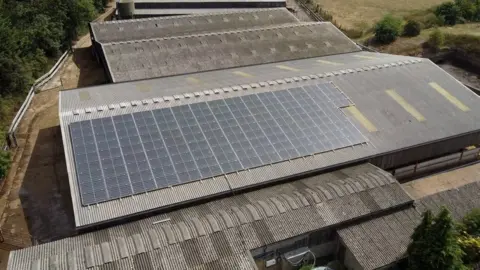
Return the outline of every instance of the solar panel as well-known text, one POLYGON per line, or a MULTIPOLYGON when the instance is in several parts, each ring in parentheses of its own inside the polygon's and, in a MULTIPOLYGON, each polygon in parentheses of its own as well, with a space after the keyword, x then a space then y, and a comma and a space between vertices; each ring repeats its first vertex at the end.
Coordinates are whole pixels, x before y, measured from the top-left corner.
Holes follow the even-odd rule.
POLYGON ((243 96, 121 115, 71 123, 70 128, 78 184, 83 205, 87 205, 217 176, 358 144, 365 142, 365 138, 360 132, 348 119, 339 108, 350 105, 348 97, 331 83, 325 83, 277 91, 252 94, 243 96))

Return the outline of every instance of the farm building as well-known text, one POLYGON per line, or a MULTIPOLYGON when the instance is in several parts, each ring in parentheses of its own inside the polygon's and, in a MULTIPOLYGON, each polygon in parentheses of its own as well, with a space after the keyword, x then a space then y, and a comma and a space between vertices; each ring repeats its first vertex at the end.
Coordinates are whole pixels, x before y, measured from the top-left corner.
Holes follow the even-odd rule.
POLYGON ((105 43, 120 42, 158 38, 189 35, 211 32, 225 31, 258 27, 264 27, 283 24, 292 24, 298 22, 297 18, 285 8, 271 8, 269 9, 257 9, 242 11, 230 11, 181 16, 167 17, 159 17, 143 19, 107 21, 103 22, 92 22, 89 24, 92 40, 97 43, 105 43))
POLYGON ((449 190, 413 201, 391 175, 368 163, 304 179, 299 181, 267 188, 151 217, 141 220, 13 252, 9 260, 8 269, 206 269, 296 269, 291 262, 314 256, 320 261, 328 261, 335 258, 349 269, 358 270, 386 269, 404 258, 410 235, 421 219, 421 213, 427 209, 437 211, 442 205, 452 209, 454 217, 458 219, 480 204, 480 182, 473 182, 457 189, 449 190))
POLYGON ((259 28, 201 34, 177 37, 170 37, 101 44, 102 57, 108 78, 113 82, 120 82, 168 76, 212 70, 305 58, 322 56, 357 51, 361 50, 355 43, 348 39, 332 24, 328 22, 318 23, 301 23, 271 26, 259 28))
POLYGON ((195 0, 176 1, 168 0, 117 0, 116 5, 116 17, 120 19, 145 18, 152 17, 179 15, 202 14, 215 12, 234 11, 242 11, 252 9, 258 9, 286 7, 286 0, 222 0, 224 1, 212 0, 203 1, 195 0))
MULTIPOLYGON (((118 27, 110 24, 91 24, 95 50, 113 84, 62 91, 59 98, 59 116, 76 232, 80 235, 14 252, 9 261, 10 269, 266 269, 291 269, 292 258, 307 256, 323 259, 336 258, 351 269, 378 269, 403 259, 409 233, 418 221, 421 207, 432 207, 431 200, 439 200, 440 195, 415 202, 400 186, 394 175, 405 168, 414 167, 448 155, 463 155, 467 146, 480 145, 480 98, 458 81, 427 59, 368 52, 363 51, 330 23, 298 23, 281 8, 267 11, 221 14, 222 20, 239 21, 218 27, 219 16, 200 15, 118 22, 118 27), (359 246, 370 236, 379 248, 366 255, 359 246), (390 229, 404 225, 399 239, 383 241, 390 229), (368 236, 375 226, 385 226, 385 235, 368 236), (389 256, 371 258, 384 248, 389 256), (254 25, 239 18, 260 18, 254 25), (195 33, 197 21, 206 32, 195 33), (157 24, 174 25, 157 31, 157 24), (257 13, 274 14, 268 20, 257 13), (125 35, 113 33, 127 29, 125 35)), ((475 196, 480 188, 475 182, 454 196, 470 196, 463 209, 470 209, 480 204, 475 196)))
MULTIPOLYGON (((466 146, 479 144, 480 110, 479 97, 428 60, 409 57, 363 52, 345 54, 222 70, 64 91, 60 95, 60 114, 63 139, 67 161, 76 227, 82 228, 123 218, 180 205, 200 199, 210 198, 258 186, 295 179, 309 174, 367 161, 386 170, 390 170, 459 151, 466 146), (123 154, 142 155, 129 161, 122 161, 121 167, 128 168, 124 163, 155 160, 141 170, 150 181, 148 188, 138 176, 129 176, 140 184, 139 192, 135 192, 130 180, 125 182, 128 196, 122 196, 117 189, 113 200, 103 191, 98 202, 94 190, 81 188, 75 150, 76 141, 72 137, 72 123, 87 125, 89 138, 97 133, 96 124, 108 125, 97 140, 103 140, 103 133, 113 128, 112 135, 122 133, 115 142, 116 148, 130 147, 131 141, 122 141, 122 136, 143 138, 135 142, 136 150, 124 150, 123 154), (324 143, 310 152, 302 149, 287 154, 283 151, 302 146, 293 137, 271 138, 271 127, 298 138, 298 130, 284 130, 284 122, 299 121, 292 108, 306 101, 294 96, 296 103, 282 105, 284 93, 303 95, 302 88, 320 106, 328 106, 321 119, 305 118, 306 111, 300 112, 306 125, 316 125, 324 135, 320 140, 324 143), (152 148, 150 140, 158 140, 169 146, 173 134, 163 131, 167 118, 176 119, 172 127, 182 140, 175 142, 185 149, 171 149, 175 155, 186 152, 182 159, 166 161, 164 165, 153 165, 170 167, 177 163, 194 162, 198 172, 187 171, 183 165, 173 171, 182 170, 182 179, 166 183, 167 176, 162 176, 158 183, 151 178, 158 175, 152 166, 160 157, 146 150, 152 148), (268 122, 256 115, 258 108, 251 108, 257 102, 282 108, 291 115, 285 120, 268 109, 268 122), (210 145, 206 152, 192 153, 197 146, 188 144, 197 140, 210 145), (217 166, 199 175, 199 171, 220 161, 230 160, 223 170, 217 166), (143 139, 144 120, 155 125, 151 134, 143 139), (235 132, 238 140, 246 143, 241 148, 231 144, 230 132, 235 132), (247 154, 242 150, 260 148, 265 152, 247 154), (224 117, 237 120, 233 125, 221 122, 224 117), (202 125, 207 118, 218 123, 208 127, 202 125), (136 128, 126 134, 123 130, 125 124, 136 128), (198 134, 198 139, 184 137, 191 132, 198 134), (249 133, 250 128, 257 129, 262 135, 249 133), (190 121, 189 128, 184 129, 182 121, 190 121), (90 203, 81 202, 84 195, 88 196, 90 203), (220 149, 214 149, 217 144, 230 146, 220 149), (227 115, 217 116, 223 110, 228 108, 227 115), (210 129, 224 130, 210 135, 210 129), (282 141, 282 154, 276 151, 282 141), (210 164, 198 160, 211 158, 210 164), (250 98, 261 99, 251 104, 250 98), (257 156, 255 160, 248 160, 250 155, 257 156), (159 111, 170 115, 158 116, 159 111), (95 208, 86 206, 94 202, 95 208)), ((107 178, 102 175, 99 179, 105 187, 107 178)), ((92 144, 94 154, 102 150, 92 144)), ((118 178, 112 182, 119 190, 118 178)), ((303 129, 297 124, 291 128, 303 129)))

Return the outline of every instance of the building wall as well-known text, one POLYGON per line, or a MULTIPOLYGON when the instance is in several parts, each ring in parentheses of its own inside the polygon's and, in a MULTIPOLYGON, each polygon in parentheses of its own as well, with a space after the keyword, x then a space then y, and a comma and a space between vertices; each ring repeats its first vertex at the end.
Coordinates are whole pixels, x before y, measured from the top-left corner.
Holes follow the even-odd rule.
POLYGON ((344 263, 345 267, 346 270, 363 270, 363 269, 353 255, 348 248, 346 248, 345 253, 344 263))
POLYGON ((409 165, 453 153, 462 151, 463 148, 473 145, 480 145, 480 131, 439 141, 430 143, 419 146, 394 152, 395 153, 386 154, 369 159, 369 162, 385 170, 389 170, 409 165))
MULTIPOLYGON (((288 252, 307 246, 317 259, 317 261, 334 255, 337 249, 338 241, 337 235, 331 230, 324 230, 310 233, 310 234, 300 236, 259 248, 251 251, 251 253, 259 270, 292 270, 297 269, 285 260, 283 255, 288 252), (266 268, 266 262, 274 259, 276 261, 275 265, 266 268)), ((307 258, 313 260, 312 255, 307 258)))

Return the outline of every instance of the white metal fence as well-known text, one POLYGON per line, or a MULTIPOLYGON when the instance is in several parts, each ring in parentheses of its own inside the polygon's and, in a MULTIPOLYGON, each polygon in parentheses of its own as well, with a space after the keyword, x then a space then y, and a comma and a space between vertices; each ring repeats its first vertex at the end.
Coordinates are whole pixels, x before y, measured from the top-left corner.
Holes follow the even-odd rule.
POLYGON ((13 120, 8 130, 7 140, 7 144, 4 148, 5 151, 8 146, 8 148, 17 147, 17 142, 16 138, 15 133, 25 113, 28 109, 37 89, 42 86, 46 83, 56 74, 67 58, 69 54, 69 51, 65 51, 53 67, 46 73, 42 76, 36 80, 30 89, 26 98, 13 120))

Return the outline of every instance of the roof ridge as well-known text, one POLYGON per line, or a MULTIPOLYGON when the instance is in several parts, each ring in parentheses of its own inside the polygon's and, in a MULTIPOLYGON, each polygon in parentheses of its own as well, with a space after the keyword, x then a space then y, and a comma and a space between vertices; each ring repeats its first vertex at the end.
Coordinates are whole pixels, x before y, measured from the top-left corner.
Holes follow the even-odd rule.
POLYGON ((246 10, 227 11, 221 12, 212 12, 197 14, 171 16, 152 17, 150 18, 128 19, 97 22, 91 22, 92 25, 111 24, 129 23, 133 23, 143 21, 153 21, 172 20, 180 18, 204 17, 206 17, 214 15, 218 15, 237 14, 250 13, 269 12, 277 10, 284 10, 290 12, 286 8, 282 7, 276 7, 274 8, 257 8, 246 10))
POLYGON ((98 111, 104 111, 118 109, 128 108, 133 106, 148 105, 153 103, 168 102, 176 100, 180 100, 200 97, 202 96, 219 95, 223 93, 234 92, 242 90, 246 91, 251 89, 262 88, 276 85, 293 83, 303 81, 325 79, 331 77, 369 71, 378 69, 396 67, 412 64, 421 63, 422 59, 403 60, 384 64, 374 65, 368 65, 353 69, 350 68, 326 72, 322 73, 290 77, 284 77, 279 79, 267 81, 262 81, 239 85, 232 85, 221 88, 209 89, 170 96, 161 96, 140 100, 133 100, 121 102, 117 104, 105 104, 95 107, 84 108, 71 111, 61 112, 61 116, 66 115, 76 115, 98 111))
POLYGON ((131 40, 127 41, 109 42, 104 43, 100 42, 103 46, 111 46, 116 45, 137 43, 159 41, 163 40, 182 39, 207 36, 216 36, 228 34, 232 34, 250 32, 257 32, 277 29, 290 28, 297 28, 306 27, 311 25, 332 24, 329 22, 295 22, 293 23, 289 23, 277 25, 264 26, 258 27, 253 27, 245 29, 229 30, 225 31, 211 32, 197 34, 193 34, 180 36, 176 36, 162 37, 146 39, 131 40))

